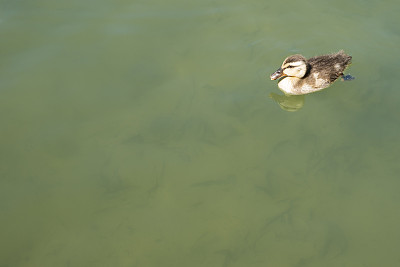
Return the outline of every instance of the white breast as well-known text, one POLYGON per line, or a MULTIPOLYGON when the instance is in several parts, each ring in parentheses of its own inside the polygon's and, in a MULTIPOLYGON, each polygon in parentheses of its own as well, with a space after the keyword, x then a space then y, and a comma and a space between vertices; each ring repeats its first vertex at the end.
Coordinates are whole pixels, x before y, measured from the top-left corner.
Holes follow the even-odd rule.
POLYGON ((315 73, 314 75, 315 83, 315 87, 311 86, 310 84, 304 83, 299 88, 297 83, 298 83, 300 79, 295 77, 286 77, 279 82, 278 86, 281 90, 287 94, 294 95, 301 95, 310 93, 318 91, 325 88, 330 85, 324 79, 320 78, 319 79, 319 74, 315 73))
POLYGON ((316 90, 315 89, 315 88, 307 84, 302 84, 304 85, 300 88, 295 86, 299 80, 299 78, 293 77, 285 77, 285 78, 281 80, 278 84, 278 86, 281 90, 287 94, 294 95, 300 95, 310 93, 316 90))
POLYGON ((278 86, 281 90, 288 94, 293 94, 294 82, 292 77, 285 77, 285 78, 280 81, 279 80, 278 86))

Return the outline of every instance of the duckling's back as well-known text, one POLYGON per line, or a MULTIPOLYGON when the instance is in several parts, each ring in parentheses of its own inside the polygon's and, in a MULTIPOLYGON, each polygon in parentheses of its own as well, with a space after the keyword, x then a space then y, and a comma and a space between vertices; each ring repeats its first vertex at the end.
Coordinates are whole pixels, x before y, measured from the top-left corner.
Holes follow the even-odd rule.
POLYGON ((313 57, 306 61, 310 64, 311 72, 318 72, 324 77, 332 83, 339 77, 344 74, 342 73, 351 62, 352 56, 345 54, 343 50, 340 50, 339 52, 332 54, 325 55, 313 57))

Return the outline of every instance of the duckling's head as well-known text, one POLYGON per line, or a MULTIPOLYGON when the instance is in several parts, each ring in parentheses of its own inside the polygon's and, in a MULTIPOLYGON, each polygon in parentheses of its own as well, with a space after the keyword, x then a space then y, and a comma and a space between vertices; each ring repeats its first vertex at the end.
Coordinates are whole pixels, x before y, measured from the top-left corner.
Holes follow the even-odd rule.
POLYGON ((287 57, 280 68, 270 76, 271 80, 275 80, 281 77, 290 76, 288 77, 293 77, 302 78, 306 75, 307 69, 307 65, 306 58, 305 58, 301 55, 293 55, 288 57, 287 57))

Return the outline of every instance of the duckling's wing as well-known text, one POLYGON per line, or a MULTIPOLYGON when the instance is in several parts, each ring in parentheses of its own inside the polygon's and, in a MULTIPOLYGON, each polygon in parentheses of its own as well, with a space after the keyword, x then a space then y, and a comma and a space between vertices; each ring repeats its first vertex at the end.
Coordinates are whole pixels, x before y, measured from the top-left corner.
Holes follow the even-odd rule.
POLYGON ((323 77, 331 83, 341 76, 346 67, 350 64, 352 57, 346 54, 342 51, 337 52, 339 53, 332 54, 313 57, 308 60, 309 65, 310 64, 313 71, 321 74, 322 78, 323 77))

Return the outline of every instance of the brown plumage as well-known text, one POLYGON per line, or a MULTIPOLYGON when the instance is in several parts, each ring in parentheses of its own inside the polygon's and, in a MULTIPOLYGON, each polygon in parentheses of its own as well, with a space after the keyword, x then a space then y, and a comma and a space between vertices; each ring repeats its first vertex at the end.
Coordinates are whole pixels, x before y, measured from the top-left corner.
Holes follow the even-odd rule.
POLYGON ((343 77, 343 72, 351 62, 352 57, 344 53, 341 49, 338 53, 331 54, 313 57, 307 60, 306 58, 301 55, 293 55, 286 58, 281 67, 276 72, 271 75, 271 79, 274 80, 283 77, 278 83, 279 88, 288 94, 297 95, 305 94, 321 90, 327 87, 342 75, 343 77))
POLYGON ((321 73, 322 77, 329 77, 330 83, 334 82, 338 78, 343 75, 343 72, 345 69, 351 62, 352 57, 344 53, 341 49, 338 53, 332 54, 313 57, 307 60, 307 62, 310 66, 310 72, 317 72, 321 73), (335 64, 338 64, 339 68, 335 68, 335 64))

